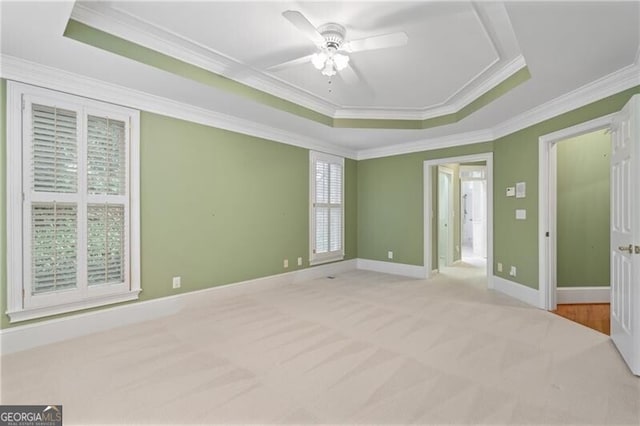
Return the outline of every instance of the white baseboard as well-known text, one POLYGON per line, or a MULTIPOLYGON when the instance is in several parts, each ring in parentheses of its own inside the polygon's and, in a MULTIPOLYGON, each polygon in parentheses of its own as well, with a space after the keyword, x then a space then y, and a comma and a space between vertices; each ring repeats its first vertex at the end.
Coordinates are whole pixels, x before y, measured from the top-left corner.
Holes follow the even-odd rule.
POLYGON ((167 316, 177 313, 189 302, 200 301, 207 297, 228 297, 307 281, 356 269, 357 263, 356 259, 332 263, 266 277, 179 294, 146 301, 112 307, 9 328, 0 330, 0 354, 9 354, 98 332, 167 316))
POLYGON ((610 303, 610 287, 606 286, 600 286, 596 287, 557 287, 557 303, 560 304, 583 303, 610 303))
POLYGON ((413 278, 423 279, 427 278, 427 272, 425 268, 426 267, 413 265, 364 259, 358 258, 357 261, 357 269, 366 270, 390 274, 405 276, 413 278))
POLYGON ((535 307, 539 307, 539 299, 538 290, 526 286, 494 275, 491 280, 493 284, 493 289, 535 307))
POLYGON ((185 303, 176 296, 162 298, 112 307, 94 311, 66 316, 59 318, 18 326, 0 330, 0 354, 4 355, 58 342, 139 322, 160 318, 177 313, 185 303))

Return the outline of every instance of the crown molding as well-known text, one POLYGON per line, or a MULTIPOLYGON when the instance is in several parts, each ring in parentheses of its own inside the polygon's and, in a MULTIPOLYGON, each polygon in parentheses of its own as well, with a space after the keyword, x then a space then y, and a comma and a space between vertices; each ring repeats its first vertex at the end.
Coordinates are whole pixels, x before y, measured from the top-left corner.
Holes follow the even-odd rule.
POLYGON ((279 79, 259 71, 213 49, 202 44, 181 36, 167 29, 138 18, 116 8, 109 7, 108 3, 92 2, 87 4, 77 3, 71 15, 72 19, 92 27, 196 66, 237 81, 253 88, 292 102, 325 115, 332 117, 338 106, 317 96, 312 93, 291 85, 279 79), (233 72, 239 72, 246 75, 242 78, 238 78, 233 72))
POLYGON ((483 142, 493 141, 523 129, 613 95, 634 87, 640 85, 640 49, 635 63, 549 101, 491 128, 477 131, 452 135, 391 146, 357 151, 357 159, 361 160, 391 156, 483 142))
POLYGON ((406 143, 383 147, 367 149, 358 151, 357 156, 357 160, 363 160, 405 154, 428 151, 436 149, 493 141, 495 136, 490 129, 445 136, 443 137, 422 140, 406 143))
POLYGON ((451 102, 452 98, 461 93, 473 82, 500 62, 495 61, 481 71, 461 88, 438 106, 420 109, 410 108, 395 108, 391 107, 379 108, 364 108, 350 107, 337 110, 333 118, 346 119, 385 119, 408 120, 424 120, 456 113, 527 66, 524 58, 521 54, 508 62, 478 85, 470 89, 456 101, 451 102))
POLYGON ((635 63, 580 87, 504 122, 494 127, 493 131, 496 139, 500 138, 533 125, 581 107, 636 86, 640 85, 640 65, 637 59, 635 63))
POLYGON ((225 114, 179 102, 126 87, 110 83, 7 55, 1 54, 0 59, 2 65, 0 76, 6 79, 48 88, 154 113, 243 134, 295 146, 355 159, 357 155, 355 151, 302 135, 286 131, 225 114))
POLYGON ((456 113, 527 65, 521 54, 507 61, 499 40, 495 40, 488 30, 488 23, 480 15, 474 5, 474 12, 496 56, 493 60, 443 101, 423 108, 389 107, 342 107, 300 87, 294 86, 283 80, 254 68, 209 47, 180 35, 164 27, 147 21, 105 2, 92 2, 88 3, 76 3, 70 18, 84 24, 180 60, 234 80, 253 88, 299 105, 332 118, 342 119, 425 120, 456 113))

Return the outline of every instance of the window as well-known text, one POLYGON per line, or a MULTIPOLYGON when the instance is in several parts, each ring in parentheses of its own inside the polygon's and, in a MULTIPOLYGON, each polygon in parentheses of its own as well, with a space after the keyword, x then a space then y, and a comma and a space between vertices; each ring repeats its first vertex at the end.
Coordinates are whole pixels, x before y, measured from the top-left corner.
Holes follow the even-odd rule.
POLYGON ((140 291, 139 268, 138 144, 139 112, 129 109, 9 81, 7 106, 8 130, 7 158, 8 184, 8 313, 12 322, 19 321, 134 299, 140 291))
POLYGON ((344 255, 344 210, 343 205, 344 195, 343 185, 344 177, 344 162, 343 158, 311 151, 310 156, 310 188, 311 200, 310 217, 311 265, 343 259, 344 255))

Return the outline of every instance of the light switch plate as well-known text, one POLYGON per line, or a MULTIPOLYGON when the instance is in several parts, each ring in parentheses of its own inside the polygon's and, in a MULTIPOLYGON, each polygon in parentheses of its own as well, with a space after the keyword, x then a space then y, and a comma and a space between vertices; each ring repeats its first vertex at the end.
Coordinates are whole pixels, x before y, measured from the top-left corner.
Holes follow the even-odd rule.
POLYGON ((515 196, 515 187, 507 187, 506 190, 506 195, 507 197, 511 197, 515 196))
POLYGON ((515 194, 516 198, 525 198, 526 196, 526 182, 520 182, 516 183, 516 190, 515 194))

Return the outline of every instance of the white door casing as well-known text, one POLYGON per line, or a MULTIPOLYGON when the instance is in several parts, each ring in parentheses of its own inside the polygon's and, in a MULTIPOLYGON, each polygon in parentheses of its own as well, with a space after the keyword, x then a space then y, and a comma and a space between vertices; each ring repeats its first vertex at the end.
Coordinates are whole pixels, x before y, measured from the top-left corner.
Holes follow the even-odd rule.
POLYGON ((611 338, 634 375, 640 375, 640 95, 635 95, 615 118, 612 127, 611 182, 611 338))
POLYGON ((434 248, 432 238, 434 230, 432 226, 437 226, 437 213, 435 210, 435 203, 432 202, 434 179, 437 179, 437 172, 434 178, 432 174, 432 167, 436 167, 445 164, 474 162, 479 161, 486 161, 486 180, 487 184, 486 199, 487 212, 486 219, 487 251, 486 265, 487 279, 487 286, 490 290, 494 288, 493 276, 493 152, 488 152, 484 153, 474 154, 455 157, 448 157, 423 161, 423 231, 424 235, 423 242, 423 250, 424 261, 427 277, 431 276, 437 272, 437 260, 435 265, 432 258, 434 248))
POLYGON ((438 166, 438 249, 439 267, 448 266, 453 262, 453 244, 454 246, 453 236, 453 170, 443 166, 438 166))

